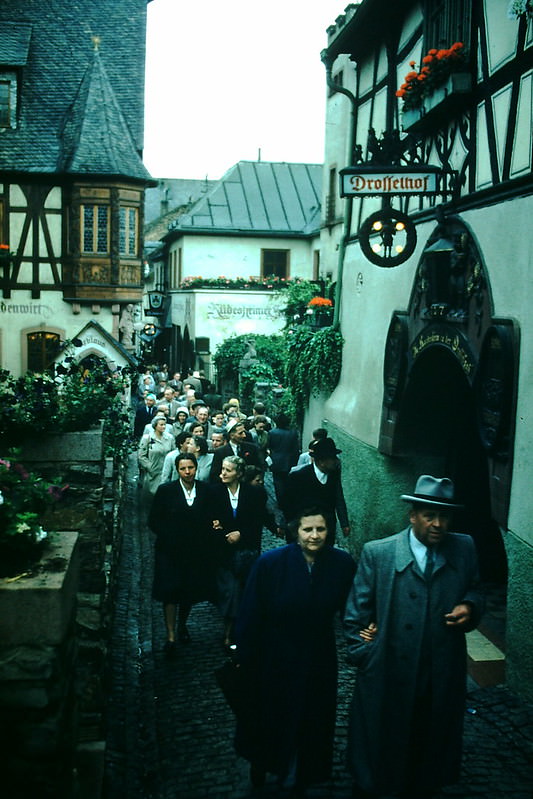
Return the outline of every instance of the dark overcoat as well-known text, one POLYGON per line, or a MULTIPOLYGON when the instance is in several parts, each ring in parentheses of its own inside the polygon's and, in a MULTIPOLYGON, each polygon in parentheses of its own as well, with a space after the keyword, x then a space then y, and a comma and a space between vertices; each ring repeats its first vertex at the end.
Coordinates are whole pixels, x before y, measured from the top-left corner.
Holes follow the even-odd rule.
POLYGON ((163 483, 158 487, 150 510, 148 525, 155 535, 153 598, 166 603, 185 601, 195 602, 207 600, 215 601, 216 596, 215 570, 216 566, 217 542, 212 529, 211 498, 209 485, 196 481, 196 499, 190 507, 187 502, 179 480, 163 483))
POLYGON ((408 529, 396 535, 365 544, 346 609, 345 624, 349 659, 358 666, 353 706, 350 715, 348 762, 357 784, 365 790, 385 794, 401 789, 414 776, 408 772, 407 748, 414 708, 419 691, 421 658, 428 664, 432 701, 431 712, 427 727, 427 755, 418 759, 415 777, 423 789, 434 789, 457 780, 459 775, 466 680, 466 651, 465 632, 477 626, 483 609, 483 599, 477 587, 478 579, 477 559, 473 541, 470 536, 448 533, 438 549, 445 561, 435 569, 429 584, 424 578, 411 551, 408 529), (460 629, 446 626, 444 616, 461 602, 472 602, 473 611, 470 626, 460 629), (365 643, 358 633, 371 622, 377 623, 378 633, 373 642, 365 643), (429 601, 429 628, 425 628, 426 610, 429 601))
POLYGON ((215 533, 218 539, 218 569, 217 573, 218 593, 218 605, 221 612, 225 617, 235 617, 245 582, 252 564, 260 554, 263 526, 268 527, 274 534, 276 530, 274 518, 267 510, 267 495, 264 487, 245 484, 240 485, 237 509, 234 516, 227 488, 224 484, 210 484, 211 496, 211 510, 213 517, 219 521, 222 528, 215 533), (236 544, 229 544, 224 537, 231 531, 240 531, 240 539, 236 544))
POLYGON ((327 780, 331 772, 337 689, 337 659, 333 620, 336 614, 343 611, 355 569, 355 563, 347 552, 327 546, 318 555, 311 574, 298 544, 291 544, 265 553, 255 564, 246 585, 236 626, 237 651, 242 667, 251 678, 253 693, 251 701, 254 710, 252 723, 237 720, 236 752, 261 765, 268 771, 281 776, 288 772, 291 759, 298 751, 298 779, 307 784, 327 780))

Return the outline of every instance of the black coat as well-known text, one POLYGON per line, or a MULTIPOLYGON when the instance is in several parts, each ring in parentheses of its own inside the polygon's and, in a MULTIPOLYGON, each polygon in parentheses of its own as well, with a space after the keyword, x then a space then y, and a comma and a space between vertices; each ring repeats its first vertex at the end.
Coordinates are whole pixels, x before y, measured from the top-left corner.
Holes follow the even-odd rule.
MULTIPOLYGON (((246 465, 253 465, 264 469, 258 446, 255 444, 246 440, 238 448, 238 456, 244 459, 246 465)), ((222 462, 226 457, 235 455, 230 443, 226 445, 215 450, 210 475, 210 481, 214 483, 220 482, 219 478, 221 470, 222 462)))
POLYGON ((273 428, 268 435, 268 448, 272 462, 271 469, 273 473, 287 474, 293 466, 297 463, 300 452, 298 435, 295 429, 273 428))
POLYGON ((311 574, 298 544, 292 544, 267 552, 257 560, 250 574, 243 596, 236 626, 237 651, 243 672, 252 684, 250 703, 253 710, 251 723, 238 718, 236 745, 237 753, 281 776, 287 773, 292 755, 297 751, 299 769, 297 777, 305 783, 319 782, 328 779, 331 773, 336 706, 337 672, 337 656, 333 621, 336 614, 343 611, 355 570, 355 564, 349 553, 326 546, 318 555, 311 574))
POLYGON ((179 480, 161 484, 155 494, 147 523, 156 536, 154 559, 153 598, 166 603, 185 601, 195 602, 216 599, 215 578, 217 540, 212 528, 211 501, 210 489, 206 483, 196 481, 196 498, 192 506, 188 505, 179 480))
POLYGON ((146 425, 151 422, 151 421, 157 412, 155 405, 150 408, 148 408, 144 403, 138 407, 135 414, 134 425, 134 436, 139 437, 142 435, 146 425))
POLYGON ((242 484, 239 490, 239 498, 236 515, 234 516, 228 493, 227 487, 221 483, 211 485, 211 512, 214 518, 219 519, 223 529, 219 532, 220 552, 232 552, 243 549, 261 551, 261 539, 263 527, 267 527, 276 534, 276 526, 272 515, 267 512, 267 494, 265 489, 261 486, 242 484), (228 532, 239 530, 241 537, 238 543, 233 545, 226 543, 224 537, 228 532))
POLYGON ((335 537, 336 515, 342 528, 349 526, 347 511, 339 471, 329 475, 326 483, 322 484, 316 477, 313 464, 311 464, 288 474, 286 490, 282 500, 282 510, 288 523, 293 522, 300 512, 314 506, 320 508, 325 515, 328 526, 328 542, 333 544, 335 537))

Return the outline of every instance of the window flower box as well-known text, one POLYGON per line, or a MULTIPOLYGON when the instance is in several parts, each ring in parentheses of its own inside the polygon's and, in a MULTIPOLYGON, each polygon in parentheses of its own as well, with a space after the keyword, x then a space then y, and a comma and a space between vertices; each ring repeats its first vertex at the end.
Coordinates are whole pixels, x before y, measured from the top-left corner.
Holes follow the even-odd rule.
POLYGON ((466 72, 459 72, 450 74, 445 84, 436 88, 423 102, 419 107, 402 111, 402 127, 405 132, 423 132, 436 127, 449 120, 450 116, 457 113, 463 107, 472 87, 472 79, 470 74, 466 72))

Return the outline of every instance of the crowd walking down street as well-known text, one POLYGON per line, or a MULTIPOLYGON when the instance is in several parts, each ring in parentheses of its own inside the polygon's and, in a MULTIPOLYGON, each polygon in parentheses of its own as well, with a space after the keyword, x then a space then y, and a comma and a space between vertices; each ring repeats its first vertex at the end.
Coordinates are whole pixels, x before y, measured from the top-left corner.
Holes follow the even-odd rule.
MULTIPOLYGON (((153 535, 147 527, 138 482, 137 464, 132 456, 128 476, 128 496, 114 612, 108 669, 107 739, 104 790, 105 799, 206 799, 239 799, 250 796, 281 797, 287 795, 270 775, 263 787, 254 789, 249 782, 249 763, 237 755, 234 746, 235 719, 218 686, 214 672, 228 658, 223 645, 224 623, 216 607, 206 602, 194 605, 187 623, 191 641, 179 643, 174 658, 165 657, 165 625, 160 603, 152 599, 153 563, 153 535)), ((533 709, 501 685, 479 686, 470 676, 464 716, 463 760, 459 783, 441 790, 440 799, 530 799, 533 785, 533 709)), ((351 797, 352 779, 346 765, 348 719, 355 679, 355 668, 348 664, 341 624, 336 627, 339 662, 339 682, 332 776, 328 782, 308 789, 307 797, 351 797)), ((284 544, 264 529, 263 551, 284 544)))

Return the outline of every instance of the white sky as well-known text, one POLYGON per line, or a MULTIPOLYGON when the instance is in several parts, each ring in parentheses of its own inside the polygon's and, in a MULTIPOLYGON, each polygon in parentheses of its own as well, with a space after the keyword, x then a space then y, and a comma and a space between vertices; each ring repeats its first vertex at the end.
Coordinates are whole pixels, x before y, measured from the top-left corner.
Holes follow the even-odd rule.
POLYGON ((239 160, 256 160, 261 149, 261 160, 314 163, 323 162, 326 88, 324 67, 319 54, 327 45, 326 29, 345 8, 349 0, 154 0, 148 4, 144 163, 154 178, 219 178, 239 160))

